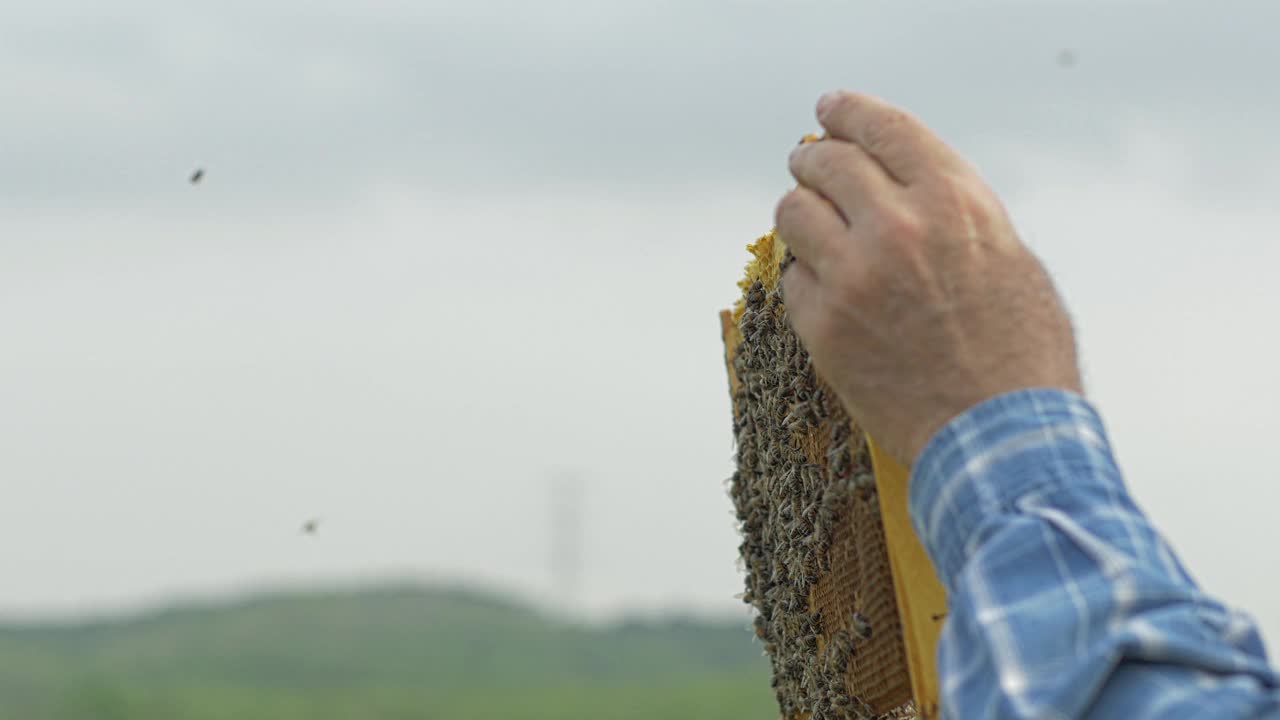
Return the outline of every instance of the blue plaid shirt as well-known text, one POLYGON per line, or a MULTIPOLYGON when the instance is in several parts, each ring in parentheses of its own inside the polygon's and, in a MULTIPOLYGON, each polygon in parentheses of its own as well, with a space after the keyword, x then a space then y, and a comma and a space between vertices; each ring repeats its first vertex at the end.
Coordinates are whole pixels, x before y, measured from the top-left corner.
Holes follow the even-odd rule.
POLYGON ((1006 718, 1121 718, 1128 720, 1167 718, 1280 718, 1280 677, 1270 664, 1254 622, 1200 590, 1166 542, 1129 496, 1114 460, 1100 417, 1083 398, 1060 390, 1024 390, 988 400, 952 421, 929 443, 914 467, 910 488, 912 521, 949 593, 949 613, 939 644, 942 716, 959 720, 1006 718))

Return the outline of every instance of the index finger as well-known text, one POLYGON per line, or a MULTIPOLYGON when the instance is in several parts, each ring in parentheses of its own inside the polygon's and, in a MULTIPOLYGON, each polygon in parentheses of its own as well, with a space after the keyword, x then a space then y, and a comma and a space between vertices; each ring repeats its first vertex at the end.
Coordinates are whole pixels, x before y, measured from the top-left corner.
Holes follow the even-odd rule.
POLYGON ((823 96, 818 103, 817 118, 832 137, 855 143, 877 160, 893 178, 902 184, 909 185, 940 168, 954 167, 959 164, 959 156, 919 120, 907 112, 873 96, 845 91, 836 91, 823 96))

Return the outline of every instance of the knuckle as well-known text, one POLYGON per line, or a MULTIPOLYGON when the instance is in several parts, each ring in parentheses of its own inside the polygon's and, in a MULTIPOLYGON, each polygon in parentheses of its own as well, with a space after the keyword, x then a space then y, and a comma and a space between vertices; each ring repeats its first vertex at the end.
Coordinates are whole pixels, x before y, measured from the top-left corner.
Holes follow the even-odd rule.
POLYGON ((792 174, 796 175, 803 165, 804 156, 807 151, 805 143, 794 148, 790 153, 788 157, 788 167, 792 174))
POLYGON ((1002 215, 1003 211, 998 198, 983 185, 970 179, 959 186, 959 194, 962 210, 968 215, 988 220, 1002 215))
POLYGON ((883 208, 877 213, 874 231, 877 239, 890 244, 913 244, 922 240, 926 234, 926 224, 923 218, 917 213, 905 207, 883 208))
POLYGON ((793 217, 801 209, 802 199, 797 192, 793 190, 784 195, 779 201, 775 209, 775 223, 780 227, 789 219, 793 217))
POLYGON ((893 144, 904 128, 911 121, 904 111, 896 108, 889 108, 878 114, 864 125, 864 141, 874 150, 881 150, 893 144))
POLYGON ((835 176, 840 172, 842 164, 833 146, 822 148, 816 148, 811 154, 811 168, 820 179, 829 179, 835 176))
POLYGON ((792 154, 790 161, 790 168, 793 174, 803 182, 810 184, 821 183, 830 179, 839 171, 839 159, 830 143, 814 143, 798 147, 792 154))
POLYGON ((838 90, 827 94, 822 98, 819 113, 821 117, 829 117, 841 115, 849 111, 857 101, 855 94, 845 90, 838 90))
POLYGON ((945 213, 957 227, 966 228, 972 233, 978 232, 992 225, 1004 217, 1004 210, 998 198, 980 179, 971 175, 949 174, 941 178, 942 194, 940 200, 934 204, 940 211, 945 213))

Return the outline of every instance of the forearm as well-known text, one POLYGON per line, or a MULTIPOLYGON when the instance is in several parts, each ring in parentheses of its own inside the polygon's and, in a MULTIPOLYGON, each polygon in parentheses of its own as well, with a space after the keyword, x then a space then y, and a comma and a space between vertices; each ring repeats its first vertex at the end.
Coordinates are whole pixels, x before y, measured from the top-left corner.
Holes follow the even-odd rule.
POLYGON ((1081 397, 1053 389, 1015 392, 983 403, 950 423, 929 443, 915 466, 911 485, 913 521, 949 593, 950 612, 940 646, 944 714, 956 718, 1104 717, 1131 718, 1182 717, 1246 718, 1280 711, 1280 686, 1252 622, 1205 595, 1178 563, 1175 554, 1127 494, 1098 416, 1081 397))

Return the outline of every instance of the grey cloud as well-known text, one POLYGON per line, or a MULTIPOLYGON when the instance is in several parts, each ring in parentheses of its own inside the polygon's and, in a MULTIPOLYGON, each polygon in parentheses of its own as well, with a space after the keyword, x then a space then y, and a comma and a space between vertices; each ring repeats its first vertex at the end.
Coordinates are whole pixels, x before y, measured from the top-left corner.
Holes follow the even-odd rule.
MULTIPOLYGON (((730 508, 720 485, 732 454, 715 310, 730 301, 745 242, 769 226, 771 203, 788 183, 784 152, 812 125, 811 104, 824 89, 861 87, 908 105, 983 166, 1057 276, 1081 320, 1084 351, 1136 482, 1200 559, 1245 531, 1226 527, 1206 541, 1186 500, 1215 456, 1169 457, 1161 448, 1200 436, 1151 422, 1192 378, 1230 373, 1234 382, 1207 385, 1177 418, 1264 427, 1267 407, 1240 410, 1274 361, 1275 346, 1259 339, 1242 360, 1220 357, 1240 329, 1216 316, 1264 327, 1275 301, 1265 269, 1275 214, 1236 212, 1277 187, 1270 71, 1276 64, 1270 34, 1280 14, 1270 3, 1127 2, 621 2, 615 3, 231 2, 181 6, 157 0, 10 3, 0 28, 0 306, 0 472, 14 501, 0 529, 8 545, 40 547, 44 560, 6 564, 13 587, 0 612, 81 608, 255 581, 430 571, 544 586, 540 484, 546 468, 573 466, 593 481, 587 604, 598 609, 692 602, 726 608, 739 588, 730 508), (298 521, 318 513, 330 525, 311 556, 296 545, 298 521), (1189 350, 1183 316, 1214 323, 1211 344, 1189 350), (667 536, 649 545, 635 540, 660 521, 667 536), (1079 56, 1070 70, 1054 62, 1064 46, 1079 56), (185 181, 196 164, 209 171, 198 189, 185 181)), ((1246 486, 1250 462, 1268 468, 1266 434, 1237 437, 1240 460, 1221 486, 1257 498, 1245 527, 1266 528, 1267 497, 1246 486)), ((1254 579, 1240 562, 1212 568, 1235 584, 1254 579)), ((1271 586, 1259 583, 1249 604, 1264 611, 1271 586)))
POLYGON ((1214 158, 1226 152, 1264 168, 1278 157, 1256 130, 1275 120, 1280 104, 1267 88, 1280 55, 1270 35, 1280 12, 1273 4, 988 2, 956 4, 690 2, 583 4, 376 4, 366 13, 353 5, 229 4, 192 11, 136 0, 123 8, 20 18, 0 29, 0 60, 10 71, 0 90, 6 113, 0 188, 6 207, 184 203, 183 189, 157 190, 197 165, 209 165, 211 185, 223 182, 245 207, 340 202, 375 182, 516 189, 535 184, 782 182, 784 150, 813 125, 810 109, 819 92, 842 85, 870 90, 912 107, 999 179, 1017 172, 1019 143, 1122 157, 1134 132, 1159 131, 1181 138, 1213 177, 1231 181, 1214 158), (1062 47, 1080 58, 1071 70, 1054 63, 1062 47))

